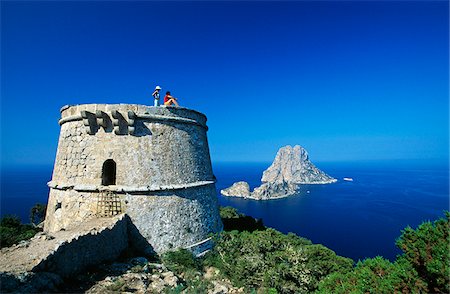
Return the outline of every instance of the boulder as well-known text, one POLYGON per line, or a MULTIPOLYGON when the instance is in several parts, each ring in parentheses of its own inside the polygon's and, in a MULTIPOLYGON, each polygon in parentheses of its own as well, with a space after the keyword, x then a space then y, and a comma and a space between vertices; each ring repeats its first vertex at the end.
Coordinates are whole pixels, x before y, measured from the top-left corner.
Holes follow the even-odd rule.
POLYGON ((225 196, 232 196, 248 198, 251 194, 250 192, 250 188, 248 183, 243 181, 241 181, 233 184, 231 187, 221 190, 221 194, 225 196))

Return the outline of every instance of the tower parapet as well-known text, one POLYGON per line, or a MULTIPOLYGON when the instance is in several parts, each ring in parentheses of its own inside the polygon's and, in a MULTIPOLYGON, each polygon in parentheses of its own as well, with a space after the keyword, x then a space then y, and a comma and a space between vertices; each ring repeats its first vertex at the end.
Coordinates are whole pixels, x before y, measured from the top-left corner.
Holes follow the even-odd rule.
POLYGON ((157 253, 175 248, 188 247, 207 238, 209 234, 220 231, 222 227, 218 211, 215 183, 211 165, 207 136, 206 116, 198 112, 184 108, 164 107, 153 107, 131 104, 85 104, 73 106, 66 106, 61 109, 61 131, 52 179, 49 183, 50 193, 45 226, 45 230, 51 232, 63 229, 92 218, 125 213, 129 216, 137 235, 148 242, 157 253))

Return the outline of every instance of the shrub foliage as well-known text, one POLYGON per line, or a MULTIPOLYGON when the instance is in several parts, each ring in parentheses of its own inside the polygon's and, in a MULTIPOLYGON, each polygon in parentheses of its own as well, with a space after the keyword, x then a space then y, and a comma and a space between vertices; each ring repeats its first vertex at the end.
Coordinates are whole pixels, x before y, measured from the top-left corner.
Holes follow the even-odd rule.
POLYGON ((433 222, 424 222, 415 230, 409 227, 404 230, 395 244, 404 252, 393 264, 382 257, 370 258, 358 263, 352 271, 347 273, 337 272, 329 276, 320 283, 318 293, 450 293, 450 240, 449 236, 450 226, 450 214, 446 212, 445 217, 433 222))
POLYGON ((346 272, 352 268, 353 260, 337 256, 333 251, 321 245, 313 245, 310 241, 291 234, 286 235, 272 229, 267 229, 263 231, 245 232, 232 231, 222 233, 217 242, 215 249, 205 259, 205 264, 218 268, 236 287, 244 287, 248 290, 257 289, 267 291, 272 289, 282 293, 307 293, 316 289, 319 281, 327 275, 336 271, 346 272))
POLYGON ((420 277, 428 283, 429 292, 436 293, 450 293, 450 237, 449 233, 450 229, 450 213, 446 211, 445 217, 433 222, 428 221, 423 223, 415 230, 409 227, 402 231, 400 238, 396 241, 396 245, 404 252, 404 257, 418 273, 420 277))
POLYGON ((38 203, 31 208, 30 213, 30 221, 31 223, 36 225, 39 224, 44 221, 47 207, 47 205, 38 203))
POLYGON ((256 221, 250 217, 239 214, 232 208, 226 207, 221 210, 221 216, 226 220, 230 221, 228 228, 244 223, 246 226, 241 227, 241 231, 235 230, 229 231, 225 226, 225 231, 217 238, 214 250, 207 255, 202 263, 207 266, 213 266, 219 269, 224 277, 229 279, 236 287, 245 287, 248 291, 259 290, 264 292, 295 293, 305 293, 313 291, 317 288, 319 281, 329 274, 338 271, 346 272, 352 269, 353 260, 335 255, 333 251, 321 245, 314 245, 308 240, 291 233, 285 234, 263 226, 261 221, 256 221))
POLYGON ((37 224, 43 221, 45 217, 46 205, 41 204, 37 203, 31 208, 30 213, 30 218, 31 224, 22 224, 20 220, 17 216, 9 215, 4 216, 0 220, 0 248, 7 247, 14 245, 23 240, 27 240, 33 237, 37 232, 42 231, 33 224, 37 224))
POLYGON ((258 230, 264 230, 266 229, 261 219, 254 219, 253 217, 238 213, 238 211, 232 207, 229 206, 225 207, 221 207, 220 211, 220 215, 224 226, 224 230, 227 231, 237 230, 240 231, 247 231, 252 232, 258 230))
POLYGON ((29 224, 22 224, 20 220, 17 216, 3 216, 0 221, 0 248, 12 246, 23 240, 31 239, 35 234, 41 230, 29 224))

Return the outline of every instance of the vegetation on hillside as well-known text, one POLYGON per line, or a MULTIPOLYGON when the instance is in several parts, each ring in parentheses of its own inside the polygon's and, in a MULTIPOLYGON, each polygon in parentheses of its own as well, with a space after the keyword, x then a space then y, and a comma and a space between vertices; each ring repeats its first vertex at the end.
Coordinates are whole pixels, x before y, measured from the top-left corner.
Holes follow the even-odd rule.
POLYGON ((450 214, 446 212, 445 217, 433 222, 424 222, 415 230, 409 227, 402 231, 401 236, 397 239, 396 245, 405 253, 397 257, 396 261, 392 263, 382 257, 370 258, 358 263, 351 272, 337 272, 324 279, 319 285, 319 293, 450 293, 450 214))
POLYGON ((37 225, 44 221, 47 207, 47 205, 38 203, 31 208, 30 213, 30 223, 36 225, 37 225))
POLYGON ((430 292, 437 292, 450 293, 450 213, 446 211, 445 217, 433 222, 428 221, 423 223, 415 230, 409 227, 402 231, 400 238, 396 241, 396 245, 404 252, 404 257, 418 273, 421 278, 426 281, 430 292))
POLYGON ((42 230, 30 224, 22 224, 19 218, 15 216, 8 215, 1 218, 0 223, 0 248, 8 247, 18 243, 23 240, 27 240, 33 237, 37 232, 42 230))
POLYGON ((43 230, 34 224, 38 224, 43 221, 45 217, 46 205, 40 204, 36 204, 31 208, 30 213, 30 218, 31 224, 22 224, 20 219, 16 216, 10 215, 3 216, 0 220, 0 248, 7 247, 11 246, 20 242, 20 241, 27 240, 31 238, 38 232, 43 230))
POLYGON ((359 262, 354 267, 351 259, 338 256, 331 250, 321 245, 312 244, 309 240, 290 234, 283 234, 273 229, 265 228, 260 221, 240 214, 231 207, 221 208, 221 217, 226 225, 225 230, 216 239, 216 247, 204 257, 196 259, 186 250, 167 253, 161 258, 169 269, 184 276, 185 280, 183 287, 175 289, 177 293, 182 290, 200 292, 209 288, 212 284, 202 277, 206 268, 217 268, 221 278, 228 280, 236 287, 242 287, 249 293, 382 293, 450 293, 449 268, 450 260, 449 215, 434 222, 425 222, 415 230, 409 227, 404 230, 396 243, 404 252, 394 263, 381 257, 369 258, 359 262), (229 228, 239 228, 239 230, 229 230, 229 228))
MULTIPOLYGON (((262 221, 240 214, 232 207, 223 207, 220 212, 225 230, 215 238, 215 248, 201 258, 195 258, 188 250, 180 250, 163 254, 160 258, 166 267, 180 278, 176 287, 166 289, 166 293, 205 293, 222 283, 246 293, 415 293, 450 293, 450 213, 446 212, 445 217, 433 222, 428 221, 423 223, 416 229, 409 227, 405 228, 395 244, 404 252, 393 262, 379 256, 363 260, 354 265, 352 260, 344 257, 337 256, 332 250, 290 233, 284 234, 273 229, 264 227, 262 221)), ((19 218, 12 216, 5 216, 0 221, 0 247, 10 246, 35 235, 40 229, 31 224, 21 224, 19 218)), ((45 206, 35 205, 30 212, 30 221, 39 223, 45 215, 45 206)))
POLYGON ((222 220, 224 227, 224 231, 231 231, 235 230, 240 231, 245 231, 252 232, 256 230, 264 230, 266 229, 261 219, 254 219, 253 217, 238 213, 238 211, 232 207, 229 206, 225 207, 220 207, 220 216, 222 220))
POLYGON ((338 256, 331 250, 321 245, 313 245, 310 241, 292 234, 283 234, 273 229, 269 229, 251 232, 245 231, 241 232, 237 231, 223 232, 217 241, 216 247, 203 261, 205 265, 215 267, 237 287, 243 287, 248 290, 274 291, 281 293, 306 293, 314 291, 318 287, 318 283, 326 276, 337 271, 347 272, 352 269, 353 260, 338 256))
POLYGON ((244 288, 246 292, 256 291, 266 293, 302 293, 311 292, 317 289, 319 281, 331 273, 338 271, 346 272, 352 270, 353 260, 338 256, 331 250, 321 245, 314 245, 308 240, 292 234, 285 234, 263 226, 261 221, 238 213, 234 208, 226 207, 220 209, 225 229, 216 239, 216 247, 202 258, 198 259, 193 258, 191 254, 185 250, 167 253, 162 256, 162 260, 169 269, 184 276, 185 284, 185 289, 194 290, 200 292, 208 288, 212 284, 203 278, 203 271, 207 268, 217 268, 221 279, 229 280, 237 288, 244 288))

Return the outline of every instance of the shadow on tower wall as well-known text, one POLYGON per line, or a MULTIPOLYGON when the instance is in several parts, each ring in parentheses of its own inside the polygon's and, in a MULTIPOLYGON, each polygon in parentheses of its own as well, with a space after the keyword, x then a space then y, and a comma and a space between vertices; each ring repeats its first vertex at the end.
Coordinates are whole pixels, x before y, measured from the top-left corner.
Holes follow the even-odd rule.
POLYGON ((146 238, 142 236, 138 229, 133 223, 131 219, 128 215, 124 215, 127 221, 127 227, 128 239, 129 249, 131 249, 134 253, 139 254, 143 254, 147 256, 152 256, 156 255, 156 253, 154 249, 150 243, 148 242, 146 238))

